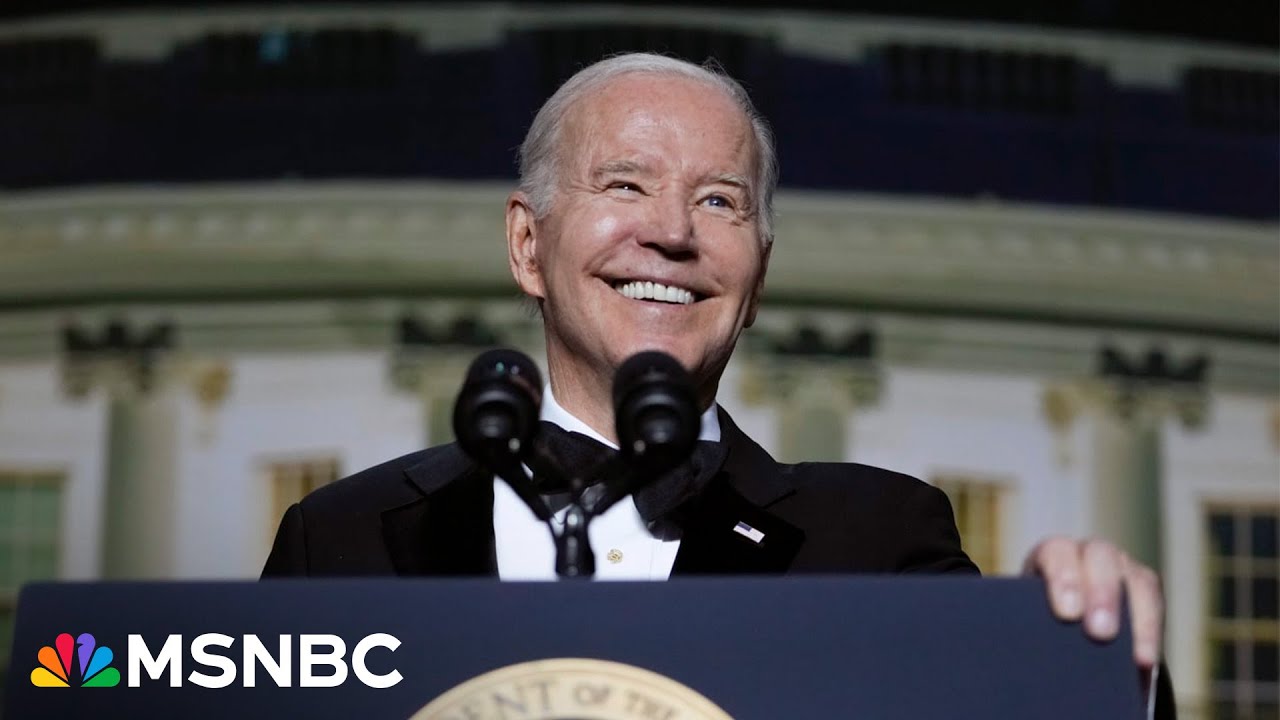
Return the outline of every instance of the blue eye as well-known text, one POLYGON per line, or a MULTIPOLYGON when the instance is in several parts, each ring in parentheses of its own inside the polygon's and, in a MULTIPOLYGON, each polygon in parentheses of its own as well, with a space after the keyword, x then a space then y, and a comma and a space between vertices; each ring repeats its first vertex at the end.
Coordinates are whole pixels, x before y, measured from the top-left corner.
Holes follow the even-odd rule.
POLYGON ((732 202, 726 197, 722 195, 711 195, 703 201, 714 207, 732 208, 733 206, 732 202))

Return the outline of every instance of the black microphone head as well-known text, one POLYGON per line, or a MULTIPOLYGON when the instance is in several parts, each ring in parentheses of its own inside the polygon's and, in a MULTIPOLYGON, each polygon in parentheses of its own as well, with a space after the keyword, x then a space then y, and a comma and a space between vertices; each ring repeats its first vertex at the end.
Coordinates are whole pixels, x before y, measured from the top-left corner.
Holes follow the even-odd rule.
POLYGON ((517 350, 505 348, 499 348, 486 351, 477 357, 469 366, 465 382, 469 382, 500 377, 509 377, 514 381, 526 384, 540 396, 542 385, 540 373, 536 364, 529 356, 517 350))
POLYGON ((682 463, 691 455, 700 431, 701 421, 691 376, 673 357, 659 351, 645 351, 628 358, 616 372, 613 387, 615 426, 622 454, 648 473, 664 472, 682 463))
POLYGON ((453 416, 454 431, 458 443, 467 454, 491 467, 498 458, 522 457, 531 447, 533 438, 537 430, 542 386, 540 374, 536 365, 526 354, 510 349, 495 349, 483 353, 472 362, 456 401, 453 416))

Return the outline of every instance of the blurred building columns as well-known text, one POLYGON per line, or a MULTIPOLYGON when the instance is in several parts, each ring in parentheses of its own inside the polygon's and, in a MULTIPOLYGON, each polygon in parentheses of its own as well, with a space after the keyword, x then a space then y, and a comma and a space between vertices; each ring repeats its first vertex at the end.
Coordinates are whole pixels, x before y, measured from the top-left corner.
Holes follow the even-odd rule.
MULTIPOLYGON (((398 390, 421 397, 425 433, 423 439, 425 448, 454 441, 452 415, 454 403, 470 363, 482 352, 499 346, 528 348, 540 345, 540 333, 522 333, 511 327, 498 328, 497 324, 476 315, 461 314, 446 322, 432 322, 409 316, 401 317, 395 347, 391 355, 390 379, 398 390), (507 336, 522 335, 514 339, 507 336)), ((542 361, 542 357, 534 356, 535 361, 542 361)))
POLYGON ((212 429, 187 410, 198 407, 207 412, 215 410, 227 393, 231 375, 225 364, 188 358, 174 352, 173 327, 163 322, 139 329, 120 321, 111 321, 100 335, 75 326, 64 329, 62 376, 64 392, 74 400, 99 391, 107 397, 107 440, 100 573, 106 579, 164 578, 178 573, 172 541, 180 528, 173 527, 182 474, 181 462, 185 440, 197 441, 212 429))
POLYGON ((422 404, 423 448, 449 442, 453 439, 452 420, 453 403, 472 356, 456 349, 444 348, 434 351, 423 349, 400 349, 394 352, 390 374, 393 385, 399 390, 419 397, 422 404))
MULTIPOLYGON (((1101 378, 1061 384, 1046 391, 1044 412, 1054 429, 1064 434, 1074 423, 1084 423, 1084 441, 1092 450, 1089 470, 1091 503, 1087 528, 1090 534, 1115 542, 1137 560, 1159 571, 1165 562, 1163 556, 1164 476, 1162 439, 1166 422, 1175 421, 1190 429, 1201 428, 1206 421, 1208 402, 1202 371, 1193 377, 1171 374, 1157 362, 1135 371, 1118 373, 1104 367, 1101 378)), ((1059 460, 1069 462, 1069 456, 1064 454, 1059 460)))
POLYGON ((857 410, 878 404, 882 386, 882 372, 875 355, 875 334, 865 329, 841 337, 803 324, 790 337, 776 338, 768 343, 767 349, 756 349, 746 355, 739 391, 747 404, 772 406, 777 409, 778 437, 778 459, 785 462, 808 461, 846 461, 852 452, 848 437, 851 417, 857 410))

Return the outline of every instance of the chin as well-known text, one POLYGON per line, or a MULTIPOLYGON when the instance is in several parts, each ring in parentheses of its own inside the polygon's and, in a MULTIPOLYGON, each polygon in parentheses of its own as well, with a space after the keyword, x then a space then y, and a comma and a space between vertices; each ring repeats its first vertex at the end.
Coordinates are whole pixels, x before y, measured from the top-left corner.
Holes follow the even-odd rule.
POLYGON ((656 351, 664 353, 673 357, 687 370, 691 371, 698 363, 694 360, 701 358, 701 353, 691 350, 685 345, 681 343, 675 343, 655 341, 641 341, 619 347, 625 348, 615 364, 615 367, 634 355, 645 351, 656 351))

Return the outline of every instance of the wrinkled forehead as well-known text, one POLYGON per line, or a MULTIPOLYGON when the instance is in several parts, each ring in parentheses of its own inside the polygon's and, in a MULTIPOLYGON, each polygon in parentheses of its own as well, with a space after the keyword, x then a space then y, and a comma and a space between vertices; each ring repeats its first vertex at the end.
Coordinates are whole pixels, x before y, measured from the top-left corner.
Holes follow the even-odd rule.
POLYGON ((599 149, 603 141, 619 140, 626 115, 656 115, 659 122, 665 115, 673 117, 672 103, 685 98, 679 110, 697 110, 707 119, 715 118, 715 122, 706 122, 709 148, 719 141, 730 147, 746 146, 746 167, 720 169, 746 172, 753 180, 759 160, 759 150, 748 114, 725 89, 711 82, 685 76, 635 72, 609 78, 588 89, 567 109, 559 131, 559 156, 565 167, 586 171, 584 164, 611 158, 593 158, 590 151, 599 149))

